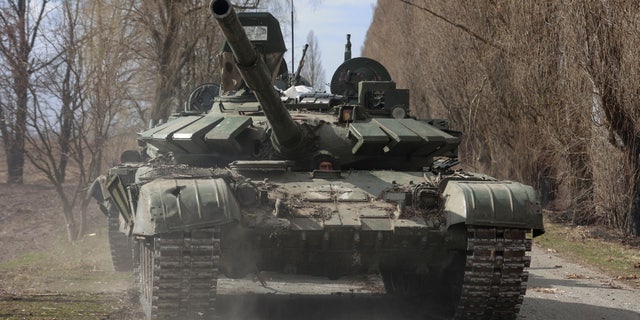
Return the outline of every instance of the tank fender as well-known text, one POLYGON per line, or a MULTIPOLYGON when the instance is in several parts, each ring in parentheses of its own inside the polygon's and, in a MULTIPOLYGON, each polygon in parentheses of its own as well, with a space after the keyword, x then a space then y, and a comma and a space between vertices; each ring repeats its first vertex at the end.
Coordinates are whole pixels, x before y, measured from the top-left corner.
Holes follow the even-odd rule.
POLYGON ((89 187, 85 196, 86 200, 93 198, 96 200, 99 207, 103 214, 108 217, 110 214, 108 207, 107 209, 108 201, 108 193, 105 186, 106 182, 106 178, 103 174, 94 180, 89 187))
POLYGON ((157 234, 223 225, 240 219, 240 209, 231 189, 223 178, 212 178, 210 179, 157 179, 143 185, 140 189, 134 221, 133 234, 148 236, 157 234))
POLYGON ((443 192, 444 202, 444 211, 447 221, 447 227, 458 224, 494 226, 533 229, 535 236, 544 233, 541 208, 537 193, 531 186, 511 181, 450 181, 443 192))

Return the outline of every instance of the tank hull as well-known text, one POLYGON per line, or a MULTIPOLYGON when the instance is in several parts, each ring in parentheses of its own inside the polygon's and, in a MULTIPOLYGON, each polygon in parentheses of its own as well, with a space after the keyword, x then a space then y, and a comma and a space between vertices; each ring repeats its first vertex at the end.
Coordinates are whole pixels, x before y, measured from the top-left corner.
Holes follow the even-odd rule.
POLYGON ((453 297, 446 302, 453 316, 458 319, 503 318, 517 315, 525 292, 532 235, 542 232, 542 219, 536 195, 532 188, 512 181, 499 181, 486 176, 461 172, 445 177, 426 172, 368 171, 331 171, 291 172, 286 161, 235 162, 227 169, 203 170, 177 165, 114 170, 130 182, 132 170, 137 170, 136 181, 122 188, 137 196, 132 226, 121 227, 137 239, 142 304, 149 318, 167 319, 214 312, 216 283, 219 275, 236 278, 265 271, 320 276, 336 279, 344 275, 381 273, 388 292, 402 297, 419 296, 425 299, 436 299, 444 289, 453 297), (179 298, 185 290, 195 296, 201 305, 179 298), (174 307, 177 303, 184 310, 177 315, 174 307), (200 287, 202 282, 209 283, 206 290, 200 287), (131 192, 131 186, 137 186, 137 192, 131 192))

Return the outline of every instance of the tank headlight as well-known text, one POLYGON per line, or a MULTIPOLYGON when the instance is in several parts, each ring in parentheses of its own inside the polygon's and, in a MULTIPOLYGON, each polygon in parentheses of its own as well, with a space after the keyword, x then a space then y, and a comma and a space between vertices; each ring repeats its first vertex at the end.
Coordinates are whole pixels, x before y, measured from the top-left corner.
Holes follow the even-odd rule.
POLYGON ((418 191, 418 198, 419 202, 418 204, 419 208, 423 209, 430 210, 438 209, 440 204, 440 196, 436 190, 424 188, 418 191))

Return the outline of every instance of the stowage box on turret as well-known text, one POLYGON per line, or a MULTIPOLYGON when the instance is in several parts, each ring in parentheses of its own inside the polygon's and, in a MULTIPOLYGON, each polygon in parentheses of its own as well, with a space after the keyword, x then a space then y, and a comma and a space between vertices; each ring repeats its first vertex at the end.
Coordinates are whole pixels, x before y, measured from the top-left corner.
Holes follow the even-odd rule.
POLYGON ((362 57, 345 60, 331 79, 331 94, 309 90, 288 73, 283 57, 286 49, 278 21, 268 13, 236 13, 228 0, 214 0, 209 7, 226 40, 219 57, 222 83, 201 85, 191 94, 184 111, 167 122, 139 133, 146 157, 128 157, 90 188, 111 223, 110 237, 117 270, 135 270, 139 283, 141 304, 148 319, 200 319, 214 316, 218 274, 234 278, 260 271, 275 271, 324 276, 334 279, 345 275, 380 272, 388 294, 446 300, 451 315, 457 319, 515 319, 525 294, 531 239, 544 232, 538 196, 531 186, 455 169, 460 133, 450 130, 447 119, 420 120, 410 116, 408 90, 397 88, 386 69, 377 61, 362 57), (133 258, 127 248, 132 242, 133 258))

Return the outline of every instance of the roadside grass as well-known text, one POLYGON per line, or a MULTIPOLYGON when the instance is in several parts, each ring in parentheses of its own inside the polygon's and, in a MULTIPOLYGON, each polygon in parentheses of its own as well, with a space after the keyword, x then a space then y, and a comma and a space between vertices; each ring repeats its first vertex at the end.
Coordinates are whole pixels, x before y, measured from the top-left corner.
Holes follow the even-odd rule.
POLYGON ((61 234, 54 239, 49 250, 28 252, 16 258, 0 264, 0 319, 112 319, 109 315, 113 314, 127 302, 127 291, 131 284, 131 274, 113 271, 106 234, 103 232, 89 235, 73 244, 68 241, 65 234, 61 234))
POLYGON ((621 242, 619 238, 613 237, 607 237, 601 231, 595 232, 588 227, 568 226, 551 222, 546 219, 545 224, 546 233, 534 239, 534 243, 542 247, 550 250, 571 261, 596 268, 615 279, 620 280, 635 287, 640 287, 640 247, 628 245, 621 242))
POLYGON ((106 295, 95 293, 75 293, 71 294, 53 293, 40 293, 7 297, 3 297, 0 301, 0 319, 14 320, 23 319, 70 319, 74 320, 95 319, 110 319, 110 315, 115 311, 113 305, 118 303, 118 298, 113 294, 106 295))

